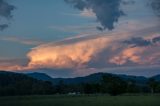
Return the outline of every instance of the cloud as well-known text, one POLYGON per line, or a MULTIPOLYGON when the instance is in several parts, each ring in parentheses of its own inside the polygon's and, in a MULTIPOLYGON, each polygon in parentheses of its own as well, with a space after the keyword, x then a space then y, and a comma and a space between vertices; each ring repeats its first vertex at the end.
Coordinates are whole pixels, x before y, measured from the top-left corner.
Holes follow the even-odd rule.
POLYGON ((110 45, 110 39, 102 37, 98 38, 85 40, 79 42, 68 44, 62 45, 64 44, 58 45, 50 44, 42 45, 32 49, 28 54, 27 56, 28 56, 30 60, 29 67, 50 68, 77 68, 86 67, 87 63, 105 48, 110 45))
POLYGON ((38 40, 28 39, 17 37, 0 37, 0 41, 7 41, 14 42, 27 45, 32 45, 36 46, 42 44, 46 43, 45 42, 38 40))
POLYGON ((94 32, 94 33, 98 32, 96 29, 96 25, 98 24, 92 23, 94 24, 90 24, 76 25, 69 25, 55 26, 50 26, 51 29, 63 32, 68 32, 79 33, 77 34, 82 33, 89 33, 94 32))
MULTIPOLYGON (((135 47, 131 47, 130 44, 126 45, 124 45, 123 41, 124 39, 128 39, 125 34, 129 33, 125 33, 121 34, 121 38, 116 38, 117 34, 112 34, 112 33, 107 36, 105 34, 94 36, 84 36, 76 38, 64 40, 62 42, 56 43, 50 43, 38 46, 38 47, 32 49, 27 55, 30 61, 28 65, 28 67, 33 68, 48 68, 55 69, 53 68, 62 69, 68 69, 66 68, 74 69, 79 70, 77 69, 94 68, 98 68, 113 67, 123 65, 121 66, 138 65, 153 65, 158 64, 160 63, 160 59, 158 58, 160 55, 159 50, 160 52, 160 47, 159 49, 160 44, 156 42, 156 45, 148 43, 151 45, 146 44, 144 43, 146 42, 141 39, 140 41, 134 40, 137 43, 135 47)), ((152 38, 148 41, 152 42, 152 39, 158 38, 157 36, 152 38)))
POLYGON ((160 58, 159 60, 160 52, 159 53, 160 49, 159 47, 160 45, 157 46, 143 47, 141 47, 127 48, 121 51, 121 52, 110 59, 110 63, 113 63, 119 65, 126 65, 131 62, 132 63, 139 65, 159 65, 160 63, 160 58))
POLYGON ((159 59, 160 53, 160 47, 159 49, 160 43, 160 36, 155 36, 157 37, 153 37, 147 40, 144 38, 140 37, 134 38, 129 39, 131 40, 126 40, 122 43, 124 43, 128 44, 128 46, 122 49, 118 54, 114 56, 109 60, 111 64, 112 63, 117 64, 117 65, 121 65, 128 64, 130 62, 137 64, 144 65, 149 64, 147 65, 160 64, 160 57, 159 59))
POLYGON ((151 41, 143 39, 142 37, 134 37, 129 40, 125 40, 124 43, 131 45, 133 46, 131 47, 142 46, 146 46, 151 45, 151 41))
POLYGON ((48 43, 44 44, 41 44, 36 47, 31 49, 26 55, 28 60, 27 64, 25 66, 20 64, 5 64, 7 65, 2 64, 0 65, 0 69, 9 70, 21 70, 19 71, 27 70, 50 69, 59 70, 64 69, 68 69, 76 71, 85 70, 90 69, 88 70, 94 71, 94 69, 111 68, 124 66, 123 67, 129 66, 158 65, 160 64, 160 47, 159 49, 160 44, 158 38, 159 40, 159 34, 156 33, 158 35, 153 34, 153 32, 155 33, 155 26, 152 32, 150 27, 149 31, 148 28, 142 30, 131 32, 123 32, 118 33, 116 32, 100 33, 97 35, 80 35, 76 37, 73 37, 65 39, 61 41, 48 43), (145 40, 149 41, 152 43, 149 45, 144 44, 145 40), (133 39, 131 38, 130 40, 130 37, 136 35, 138 40, 133 39), (143 37, 138 37, 139 34, 145 36, 143 37), (124 41, 129 41, 125 44, 124 41), (116 37, 120 35, 122 37, 116 37), (132 45, 137 45, 135 46, 130 46, 132 45))
POLYGON ((7 28, 9 26, 6 24, 2 24, 1 23, 0 28, 1 31, 7 28))
POLYGON ((123 43, 128 44, 126 45, 131 45, 131 47, 138 47, 145 46, 149 46, 160 43, 160 36, 156 36, 150 39, 145 39, 141 37, 134 37, 128 40, 123 41, 123 43))
POLYGON ((17 58, 15 59, 0 59, 0 64, 2 65, 3 64, 7 65, 8 64, 13 64, 11 65, 16 64, 26 65, 28 63, 28 59, 22 58, 17 58))
POLYGON ((154 38, 152 40, 153 43, 160 43, 160 36, 158 36, 154 38))
POLYGON ((138 63, 139 64, 141 60, 141 54, 143 53, 144 49, 145 48, 141 48, 135 47, 137 48, 128 48, 121 51, 118 55, 114 56, 112 56, 114 57, 110 59, 109 62, 112 63, 119 65, 121 65, 125 64, 129 62, 138 63))
POLYGON ((120 8, 121 0, 64 0, 68 3, 72 4, 73 6, 81 11, 89 10, 93 10, 91 11, 94 12, 96 16, 98 21, 101 23, 102 27, 103 30, 107 28, 107 29, 111 30, 114 29, 114 23, 118 22, 119 18, 124 15, 124 13, 120 8))
POLYGON ((85 10, 81 11, 80 16, 87 17, 95 17, 96 15, 93 11, 92 9, 83 9, 85 10))
POLYGON ((153 10, 154 10, 156 15, 159 17, 160 17, 160 0, 152 0, 151 2, 151 6, 153 10))
MULTIPOLYGON (((0 0, 0 20, 5 19, 10 20, 12 17, 12 11, 16 8, 14 6, 9 4, 8 2, 7 4, 7 0, 0 0)), ((8 26, 7 22, 6 24, 2 24, 1 22, 0 26, 0 30, 3 30, 8 27, 8 26)))
POLYGON ((75 70, 88 67, 88 63, 98 56, 98 54, 111 45, 112 45, 113 39, 115 37, 110 35, 115 35, 117 34, 111 33, 107 38, 106 34, 96 35, 78 35, 76 38, 75 36, 70 38, 65 39, 57 42, 53 42, 40 45, 32 49, 27 53, 28 63, 26 66, 23 66, 19 64, 14 64, 2 65, 2 63, 0 69, 2 70, 8 70, 12 71, 17 70, 21 71, 25 70, 40 69, 44 68, 53 69, 73 69, 75 70))
POLYGON ((16 58, 18 59, 0 59, 0 70, 12 71, 17 70, 23 70, 26 65, 27 65, 29 60, 26 58, 20 58, 22 59, 16 58))

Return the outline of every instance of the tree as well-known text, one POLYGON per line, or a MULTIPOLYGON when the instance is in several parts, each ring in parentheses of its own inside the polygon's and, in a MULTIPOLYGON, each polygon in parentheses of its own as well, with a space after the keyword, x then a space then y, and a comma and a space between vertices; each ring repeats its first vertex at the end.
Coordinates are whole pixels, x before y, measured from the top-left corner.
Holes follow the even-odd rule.
POLYGON ((158 86, 158 82, 156 81, 154 80, 156 79, 150 78, 148 82, 148 84, 150 88, 151 93, 155 93, 156 87, 158 86))
POLYGON ((58 85, 57 86, 57 93, 64 94, 66 93, 66 85, 65 85, 63 80, 60 80, 58 85))
POLYGON ((160 93, 160 81, 156 87, 156 92, 160 93))
POLYGON ((139 93, 140 91, 140 87, 137 85, 136 85, 134 80, 129 80, 128 82, 127 80, 127 85, 126 92, 129 93, 139 93))
POLYGON ((106 88, 105 89, 105 91, 104 92, 110 93, 109 94, 114 96, 120 94, 127 92, 126 91, 127 83, 118 77, 110 75, 106 75, 108 76, 103 76, 102 81, 102 87, 106 88))

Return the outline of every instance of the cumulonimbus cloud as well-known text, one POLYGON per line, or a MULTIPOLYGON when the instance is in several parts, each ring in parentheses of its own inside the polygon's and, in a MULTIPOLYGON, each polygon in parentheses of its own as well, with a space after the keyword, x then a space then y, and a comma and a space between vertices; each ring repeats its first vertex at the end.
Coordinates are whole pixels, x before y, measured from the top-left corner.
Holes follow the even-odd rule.
MULTIPOLYGON (((154 35, 149 35, 144 37, 139 40, 130 39, 131 33, 116 33, 104 34, 88 36, 88 35, 80 37, 68 39, 58 42, 49 43, 40 45, 32 49, 27 53, 28 62, 25 66, 15 64, 15 65, 6 64, 5 66, 3 65, 0 66, 0 69, 7 70, 20 70, 41 69, 45 68, 52 69, 71 69, 80 70, 86 68, 84 69, 90 68, 88 69, 97 68, 103 68, 119 66, 142 65, 155 65, 160 64, 160 49, 159 34, 154 35), (152 43, 149 45, 141 45, 143 44, 145 40, 149 41, 152 43), (129 41, 129 43, 124 43, 124 41, 129 41), (120 37, 116 37, 120 35, 122 36, 120 37), (132 45, 137 45, 135 46, 130 46, 132 45)), ((140 32, 136 31, 136 33, 144 32, 144 30, 140 31, 140 32)), ((147 32, 148 34, 148 29, 147 32)))
POLYGON ((62 69, 66 69, 64 68, 72 69, 70 68, 77 69, 87 67, 87 63, 93 58, 97 56, 98 54, 99 53, 110 45, 112 41, 110 40, 113 40, 105 37, 99 37, 97 38, 82 40, 76 42, 68 43, 66 40, 66 43, 57 43, 59 44, 52 43, 44 44, 34 48, 27 54, 29 61, 27 66, 23 66, 13 65, 6 67, 4 66, 3 68, 1 65, 0 69, 15 70, 22 70, 37 69, 44 68, 55 69, 53 68, 62 69))
POLYGON ((111 39, 101 37, 99 38, 86 40, 75 43, 68 44, 62 45, 64 44, 59 45, 49 44, 43 45, 35 48, 30 51, 27 56, 30 58, 29 67, 52 68, 74 68, 85 67, 90 60, 96 56, 103 50, 109 46, 111 42, 111 39))
MULTIPOLYGON (((154 43, 147 46, 136 45, 135 47, 131 47, 130 45, 126 45, 121 41, 125 38, 116 38, 113 36, 109 37, 103 36, 95 38, 93 38, 71 43, 64 43, 56 45, 53 43, 42 45, 32 49, 27 55, 30 61, 28 65, 28 67, 33 68, 76 68, 76 69, 80 68, 84 68, 88 67, 88 64, 95 60, 99 64, 105 60, 106 61, 106 65, 107 67, 112 64, 119 65, 126 65, 126 67, 129 63, 132 64, 142 65, 149 64, 159 64, 160 59, 159 61, 158 57, 160 54, 160 47, 159 49, 160 43, 158 42, 154 43), (105 51, 105 55, 104 52, 103 55, 101 53, 105 51), (102 58, 97 58, 100 57, 102 58)), ((151 42, 153 38, 158 38, 158 36, 150 39, 151 42)))

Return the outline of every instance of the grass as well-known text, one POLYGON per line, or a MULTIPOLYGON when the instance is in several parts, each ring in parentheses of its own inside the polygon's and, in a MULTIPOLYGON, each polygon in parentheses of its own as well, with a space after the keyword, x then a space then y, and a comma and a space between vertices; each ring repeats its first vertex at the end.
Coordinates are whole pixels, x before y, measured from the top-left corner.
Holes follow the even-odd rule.
POLYGON ((117 96, 99 95, 81 95, 77 96, 61 95, 51 95, 49 96, 24 96, 6 97, 0 97, 0 106, 160 106, 160 95, 127 95, 117 96))

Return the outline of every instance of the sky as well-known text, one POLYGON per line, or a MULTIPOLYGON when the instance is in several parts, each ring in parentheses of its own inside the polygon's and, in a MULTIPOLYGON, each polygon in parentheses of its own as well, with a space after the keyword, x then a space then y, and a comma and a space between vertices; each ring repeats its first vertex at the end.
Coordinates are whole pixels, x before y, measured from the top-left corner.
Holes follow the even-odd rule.
POLYGON ((0 70, 18 72, 26 73, 31 72, 40 72, 45 73, 53 77, 72 77, 83 76, 99 72, 106 72, 120 74, 126 74, 142 76, 150 76, 160 74, 160 4, 160 0, 0 0, 0 70))

